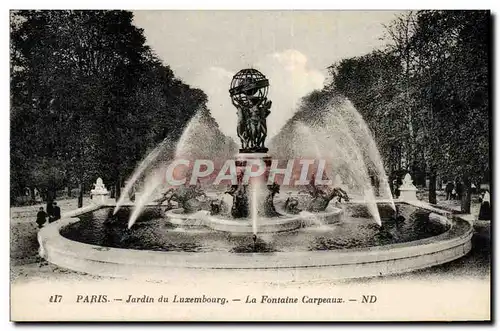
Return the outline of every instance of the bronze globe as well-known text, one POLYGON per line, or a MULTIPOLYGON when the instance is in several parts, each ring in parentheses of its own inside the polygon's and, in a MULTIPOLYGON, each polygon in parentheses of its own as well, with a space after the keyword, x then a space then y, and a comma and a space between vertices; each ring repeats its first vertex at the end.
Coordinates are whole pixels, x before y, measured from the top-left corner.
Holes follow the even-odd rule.
POLYGON ((229 92, 234 103, 244 107, 248 107, 258 105, 266 99, 269 86, 269 81, 262 73, 255 69, 243 69, 234 75, 231 82, 229 92))

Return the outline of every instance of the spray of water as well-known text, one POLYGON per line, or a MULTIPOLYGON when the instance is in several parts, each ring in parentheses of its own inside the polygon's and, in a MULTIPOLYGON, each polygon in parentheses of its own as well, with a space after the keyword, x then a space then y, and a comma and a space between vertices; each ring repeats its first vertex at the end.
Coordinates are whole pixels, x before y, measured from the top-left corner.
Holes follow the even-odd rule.
POLYGON ((151 200, 153 196, 157 191, 159 187, 163 185, 163 177, 164 172, 160 169, 153 172, 147 179, 145 183, 144 188, 136 199, 133 211, 129 219, 128 226, 129 230, 133 226, 145 207, 151 200))
MULTIPOLYGON (((139 186, 141 192, 139 197, 135 202, 134 208, 128 222, 128 227, 131 228, 146 206, 153 200, 156 195, 169 189, 170 187, 164 185, 166 171, 171 161, 177 158, 181 158, 191 160, 197 159, 224 160, 233 157, 237 150, 237 146, 234 141, 221 133, 217 124, 206 109, 200 109, 190 121, 176 145, 172 144, 172 139, 167 139, 161 143, 159 147, 150 153, 139 166, 129 180, 125 189, 120 198, 120 207, 134 185, 139 186), (142 183, 138 183, 138 179, 144 175, 144 179, 142 183)), ((119 209, 118 204, 115 212, 119 209)))
POLYGON ((114 209, 114 214, 116 214, 123 204, 129 195, 134 185, 147 169, 149 169, 154 162, 163 151, 171 145, 171 141, 167 138, 161 143, 144 158, 135 170, 131 177, 127 179, 127 183, 121 194, 121 195, 114 209))
POLYGON ((250 204, 251 202, 250 214, 252 222, 252 226, 253 234, 257 235, 258 227, 258 217, 259 199, 260 185, 259 181, 255 181, 250 185, 251 193, 251 199, 250 204))
POLYGON ((307 220, 308 223, 305 224, 308 226, 313 225, 319 228, 324 229, 322 228, 327 228, 326 224, 324 223, 322 219, 315 214, 311 212, 306 211, 302 211, 298 214, 305 220, 307 220))
POLYGON ((224 160, 234 157, 238 150, 238 147, 235 141, 221 132, 218 125, 210 115, 206 109, 201 109, 191 120, 187 126, 178 142, 176 149, 176 158, 198 159, 205 158, 213 161, 224 160))
POLYGON ((337 139, 328 131, 316 129, 314 133, 309 127, 302 123, 298 123, 297 127, 305 145, 314 146, 313 150, 317 159, 325 159, 330 160, 330 166, 325 169, 328 178, 341 177, 339 173, 341 170, 340 166, 348 166, 348 170, 343 172, 344 176, 348 174, 361 192, 363 192, 364 199, 368 206, 369 210, 377 224, 381 225, 381 220, 376 203, 375 195, 371 186, 365 163, 359 150, 354 142, 351 133, 343 128, 340 136, 341 140, 333 141, 337 139))
POLYGON ((351 130, 354 140, 358 142, 359 147, 365 155, 366 166, 376 175, 379 180, 380 192, 379 191, 380 196, 389 200, 390 200, 392 209, 395 210, 393 199, 388 180, 379 150, 368 126, 360 114, 355 108, 350 101, 346 100, 344 107, 339 107, 340 109, 339 113, 340 115, 351 130))
POLYGON ((299 110, 293 118, 282 129, 280 133, 271 140, 270 145, 271 154, 283 159, 298 158, 310 158, 323 159, 327 161, 326 173, 328 177, 347 184, 349 193, 356 192, 362 196, 376 222, 380 225, 381 221, 377 206, 375 194, 371 182, 372 175, 379 179, 380 185, 379 195, 392 202, 394 208, 387 178, 376 144, 366 124, 361 116, 347 99, 337 96, 320 105, 313 108, 299 110))

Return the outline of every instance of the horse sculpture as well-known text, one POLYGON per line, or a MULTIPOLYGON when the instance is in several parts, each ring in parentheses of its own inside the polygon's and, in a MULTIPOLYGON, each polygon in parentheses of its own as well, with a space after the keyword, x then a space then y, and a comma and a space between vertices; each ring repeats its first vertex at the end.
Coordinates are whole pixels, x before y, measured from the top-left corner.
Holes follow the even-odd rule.
POLYGON ((287 213, 293 214, 297 214, 301 212, 302 210, 298 207, 299 205, 299 201, 297 198, 293 197, 288 197, 286 201, 285 202, 284 208, 287 213))
POLYGON ((231 211, 231 215, 235 218, 245 218, 249 216, 248 207, 248 199, 246 187, 245 185, 232 185, 230 190, 224 193, 232 196, 233 200, 231 211))
POLYGON ((198 185, 192 185, 188 186, 182 186, 175 188, 170 188, 164 193, 160 199, 155 200, 158 206, 167 201, 170 208, 172 200, 178 203, 183 209, 185 213, 190 213, 198 211, 204 208, 205 203, 197 199, 198 197, 203 196, 206 198, 207 196, 201 189, 198 185))
POLYGON ((281 214, 276 211, 274 204, 274 196, 280 192, 280 186, 276 183, 274 183, 270 185, 267 185, 269 192, 264 201, 262 210, 263 216, 268 217, 272 217, 281 216, 281 214))
POLYGON ((339 187, 331 189, 324 190, 316 186, 314 176, 310 183, 306 192, 312 196, 312 199, 309 203, 306 209, 310 212, 318 212, 326 210, 327 207, 330 201, 336 197, 338 198, 337 202, 341 203, 343 198, 345 201, 349 201, 349 197, 345 191, 339 187))

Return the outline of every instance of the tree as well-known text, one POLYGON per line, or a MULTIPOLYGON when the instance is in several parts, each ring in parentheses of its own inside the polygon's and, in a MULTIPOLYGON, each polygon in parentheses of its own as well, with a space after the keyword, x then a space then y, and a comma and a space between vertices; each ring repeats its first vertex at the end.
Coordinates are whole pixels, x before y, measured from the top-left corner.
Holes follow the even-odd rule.
POLYGON ((108 183, 115 183, 118 190, 124 177, 131 172, 144 153, 167 135, 180 136, 185 125, 199 107, 206 102, 206 96, 202 91, 191 88, 174 77, 169 67, 163 65, 146 45, 142 30, 132 24, 132 13, 125 11, 19 11, 11 13, 11 81, 12 119, 11 124, 13 157, 10 163, 13 170, 11 184, 15 191, 29 184, 36 185, 38 181, 26 163, 39 163, 46 159, 53 160, 66 176, 62 182, 53 180, 47 189, 53 192, 62 185, 80 184, 82 194, 98 176, 108 183))
POLYGON ((389 52, 375 51, 364 56, 349 59, 345 59, 330 67, 330 73, 333 79, 330 88, 343 94, 351 100, 371 129, 389 174, 395 174, 407 166, 403 163, 405 152, 408 145, 409 135, 406 114, 403 110, 405 106, 405 96, 399 85, 399 81, 394 79, 404 72, 398 57, 389 52))
POLYGON ((488 50, 490 30, 490 19, 488 11, 421 11, 402 15, 387 27, 388 38, 392 43, 386 48, 360 57, 345 59, 330 67, 332 85, 322 93, 339 91, 348 97, 358 109, 372 130, 390 174, 398 168, 412 172, 418 184, 422 181, 417 174, 426 172, 430 181, 429 201, 436 204, 436 178, 438 174, 448 178, 461 178, 467 191, 462 202, 462 212, 470 212, 470 184, 489 178, 489 141, 488 50))

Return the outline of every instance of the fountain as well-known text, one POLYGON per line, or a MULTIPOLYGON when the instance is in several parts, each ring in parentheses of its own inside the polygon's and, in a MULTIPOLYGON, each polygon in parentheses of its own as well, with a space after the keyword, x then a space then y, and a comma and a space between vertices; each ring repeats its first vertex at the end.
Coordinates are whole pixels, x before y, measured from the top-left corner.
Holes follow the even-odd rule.
POLYGON ((267 121, 273 103, 267 99, 269 80, 256 69, 243 69, 233 77, 229 93, 238 115, 237 132, 241 148, 231 139, 222 134, 217 124, 204 108, 190 121, 178 143, 168 138, 147 156, 128 181, 117 204, 110 206, 98 205, 70 212, 66 218, 42 228, 39 233, 40 255, 54 264, 74 270, 115 277, 144 277, 148 279, 184 279, 184 276, 214 278, 230 274, 235 279, 243 281, 289 281, 297 279, 312 280, 376 276, 409 271, 451 261, 467 253, 471 246, 472 227, 467 221, 405 195, 403 188, 412 191, 411 177, 407 176, 401 188, 402 197, 398 202, 393 200, 379 153, 366 124, 349 101, 337 95, 311 109, 301 108, 266 147, 267 121), (132 205, 125 198, 133 190, 140 190, 141 194, 132 205), (280 161, 289 160, 285 168, 280 168, 280 161))

